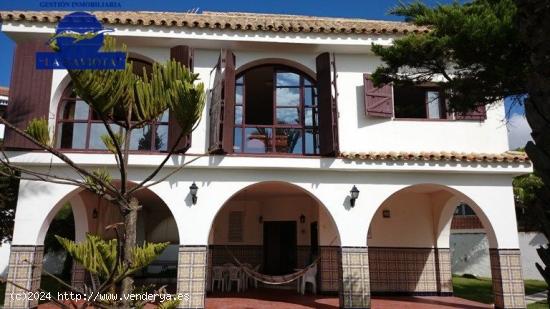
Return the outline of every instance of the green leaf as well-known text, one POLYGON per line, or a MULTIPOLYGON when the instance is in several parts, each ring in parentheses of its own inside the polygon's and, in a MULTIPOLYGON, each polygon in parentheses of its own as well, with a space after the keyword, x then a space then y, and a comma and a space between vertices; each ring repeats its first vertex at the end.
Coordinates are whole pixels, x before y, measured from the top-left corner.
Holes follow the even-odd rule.
POLYGON ((50 137, 48 125, 48 121, 43 118, 33 118, 28 124, 25 132, 43 145, 50 146, 50 137))

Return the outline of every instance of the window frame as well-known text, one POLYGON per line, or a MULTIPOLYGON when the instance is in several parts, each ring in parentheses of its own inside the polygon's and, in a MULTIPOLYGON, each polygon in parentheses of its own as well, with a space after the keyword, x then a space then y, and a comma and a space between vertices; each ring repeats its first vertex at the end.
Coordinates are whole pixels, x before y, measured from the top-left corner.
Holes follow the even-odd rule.
MULTIPOLYGON (((99 152, 104 153, 109 151, 105 149, 90 148, 90 141, 92 125, 98 123, 104 126, 103 121, 99 119, 94 119, 94 110, 86 103, 88 111, 88 116, 86 120, 82 119, 77 120, 73 119, 64 119, 64 112, 66 103, 71 103, 76 104, 77 101, 83 101, 77 96, 66 95, 73 92, 70 84, 60 100, 58 107, 56 118, 56 125, 54 135, 54 144, 56 149, 65 152, 99 152), (84 146, 83 148, 67 148, 61 147, 60 135, 63 129, 63 124, 77 124, 75 123, 86 124, 86 130, 84 146)), ((160 126, 167 126, 166 139, 166 143, 168 143, 169 115, 168 109, 167 112, 166 120, 164 121, 155 120, 147 124, 154 133, 160 126)), ((147 150, 129 150, 130 153, 164 153, 168 152, 168 144, 166 146, 166 150, 153 150, 156 140, 156 134, 151 134, 151 149, 147 150)), ((113 122, 108 122, 111 124, 116 124, 113 122)), ((136 131, 136 128, 132 133, 136 131)))
POLYGON ((411 117, 397 117, 396 112, 396 103, 395 88, 399 88, 394 85, 392 90, 393 94, 393 105, 394 115, 393 119, 397 120, 416 121, 445 121, 454 120, 452 114, 448 113, 448 108, 446 102, 443 98, 443 93, 441 88, 436 86, 432 84, 426 85, 420 85, 408 86, 417 89, 422 89, 424 94, 424 109, 425 117, 421 118, 411 117), (439 110, 439 118, 429 118, 429 106, 428 93, 431 92, 438 92, 439 110))
POLYGON ((241 101, 235 99, 234 111, 237 116, 236 108, 241 108, 241 112, 240 123, 237 123, 237 118, 236 116, 233 125, 233 154, 238 155, 279 156, 310 157, 320 156, 319 121, 319 108, 318 95, 316 87, 316 80, 309 74, 291 66, 283 64, 265 63, 249 67, 237 74, 235 78, 235 96, 237 96, 237 90, 240 86, 242 96, 241 101), (272 124, 268 125, 246 124, 246 75, 249 71, 260 67, 270 67, 273 69, 272 76, 273 85, 272 86, 272 124), (246 129, 253 129, 260 128, 270 129, 271 133, 270 139, 270 144, 266 148, 266 152, 251 152, 246 150, 246 129), (277 151, 277 129, 300 130, 301 142, 301 151, 297 153, 277 151), (277 105, 277 89, 295 89, 299 88, 299 103, 296 105, 277 105), (278 124, 277 111, 280 109, 298 108, 299 124, 278 124), (290 86, 286 85, 277 86, 277 74, 282 72, 285 73, 293 73, 299 75, 299 85, 294 85, 290 86), (313 132, 313 153, 306 153, 306 139, 305 137, 307 132, 313 132), (312 113, 312 125, 306 125, 306 109, 311 109, 312 113), (311 99, 313 103, 306 106, 305 97, 306 99, 305 91, 309 89, 312 93, 311 99), (240 144, 237 143, 237 135, 240 139, 240 144))

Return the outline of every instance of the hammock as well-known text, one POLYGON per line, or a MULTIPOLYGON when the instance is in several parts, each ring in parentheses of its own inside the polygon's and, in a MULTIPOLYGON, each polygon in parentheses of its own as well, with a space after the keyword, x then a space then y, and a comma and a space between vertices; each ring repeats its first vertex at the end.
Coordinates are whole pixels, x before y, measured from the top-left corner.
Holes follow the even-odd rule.
POLYGON ((318 257, 309 265, 303 269, 290 274, 284 275, 278 275, 278 276, 262 274, 242 264, 230 251, 226 245, 226 249, 230 255, 234 260, 243 270, 246 274, 255 279, 263 283, 273 285, 279 285, 289 283, 294 281, 302 276, 310 269, 315 266, 319 259, 318 257))

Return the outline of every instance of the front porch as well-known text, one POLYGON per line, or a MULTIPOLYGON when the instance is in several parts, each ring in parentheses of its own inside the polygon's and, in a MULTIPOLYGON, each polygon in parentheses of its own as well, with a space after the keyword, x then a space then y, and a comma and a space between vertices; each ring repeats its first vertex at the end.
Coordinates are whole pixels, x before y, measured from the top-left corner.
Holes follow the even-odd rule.
MULTIPOLYGON (((352 208, 348 194, 354 183, 362 183, 359 176, 345 174, 339 182, 329 185, 300 182, 260 181, 237 183, 233 181, 204 183, 201 187, 198 204, 176 204, 184 194, 174 195, 174 188, 168 186, 140 197, 144 207, 138 238, 153 241, 171 241, 170 251, 146 270, 152 278, 168 272, 171 290, 187 295, 188 299, 180 304, 180 308, 302 308, 402 308, 431 308, 488 308, 486 304, 466 303, 452 296, 450 229, 454 211, 459 204, 466 203, 477 213, 488 235, 490 247, 493 299, 496 308, 525 308, 519 254, 513 232, 515 228, 511 188, 504 186, 458 186, 460 190, 444 185, 445 180, 429 176, 419 179, 406 179, 415 175, 403 176, 405 183, 419 182, 413 185, 385 185, 389 181, 381 176, 375 179, 382 185, 357 185, 362 192, 356 205, 352 208), (259 289, 249 288, 246 292, 236 293, 238 283, 234 283, 231 292, 222 293, 220 288, 212 285, 212 271, 214 267, 240 267, 246 263, 262 274, 276 276, 286 275, 312 264, 318 264, 314 281, 306 287, 308 291, 315 285, 319 296, 300 295, 295 290, 259 289), (149 212, 147 205, 164 206, 152 208, 149 212)), ((67 201, 80 221, 75 234, 80 240, 86 229, 93 230, 99 221, 112 217, 98 200, 68 190, 57 194, 59 202, 46 215, 35 234, 14 233, 20 238, 12 248, 10 275, 34 289, 39 285, 44 234, 55 212, 67 201), (24 260, 36 262, 32 264, 15 263, 24 260), (27 245, 21 244, 25 234, 27 245)), ((19 201, 20 207, 30 214, 37 195, 19 201)), ((33 303, 6 303, 7 308, 34 308, 33 303)), ((84 272, 73 272, 73 283, 84 282, 84 272)), ((470 177, 460 176, 461 183, 469 181, 470 177)), ((304 179, 311 179, 312 175, 298 175, 304 179)), ((277 178, 267 174, 265 178, 277 178)))

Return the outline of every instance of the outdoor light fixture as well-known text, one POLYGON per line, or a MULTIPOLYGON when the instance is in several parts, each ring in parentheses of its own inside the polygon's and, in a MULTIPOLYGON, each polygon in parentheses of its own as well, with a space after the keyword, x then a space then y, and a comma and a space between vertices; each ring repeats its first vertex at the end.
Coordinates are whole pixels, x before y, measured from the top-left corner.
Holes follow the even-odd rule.
POLYGON ((383 218, 389 218, 391 217, 391 213, 390 210, 386 209, 384 211, 383 209, 382 215, 383 213, 383 218))
POLYGON ((194 181, 190 187, 189 186, 190 193, 192 200, 193 205, 196 204, 197 200, 197 196, 198 186, 197 186, 194 181))
POLYGON ((93 219, 97 219, 98 217, 98 212, 96 208, 94 208, 92 212, 92 217, 93 219))
POLYGON ((358 197, 360 192, 355 185, 354 185, 350 191, 350 203, 351 207, 353 207, 355 206, 355 202, 358 197))
POLYGON ((301 214, 300 219, 300 223, 303 223, 301 224, 305 223, 305 218, 306 220, 305 215, 301 214))

